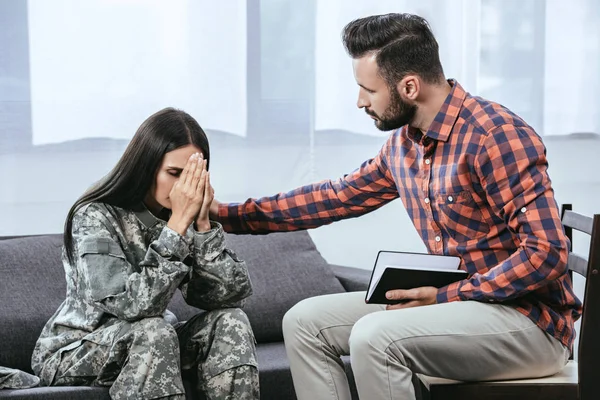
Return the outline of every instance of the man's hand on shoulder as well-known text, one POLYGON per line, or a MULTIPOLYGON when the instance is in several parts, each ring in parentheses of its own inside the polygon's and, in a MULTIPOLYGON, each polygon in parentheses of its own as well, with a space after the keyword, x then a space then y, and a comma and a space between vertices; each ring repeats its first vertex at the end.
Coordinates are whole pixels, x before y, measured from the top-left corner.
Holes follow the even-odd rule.
POLYGON ((391 310, 422 306, 429 305, 437 303, 437 295, 438 289, 434 287, 421 287, 408 290, 391 290, 386 293, 387 299, 400 301, 400 303, 386 306, 386 310, 391 310))

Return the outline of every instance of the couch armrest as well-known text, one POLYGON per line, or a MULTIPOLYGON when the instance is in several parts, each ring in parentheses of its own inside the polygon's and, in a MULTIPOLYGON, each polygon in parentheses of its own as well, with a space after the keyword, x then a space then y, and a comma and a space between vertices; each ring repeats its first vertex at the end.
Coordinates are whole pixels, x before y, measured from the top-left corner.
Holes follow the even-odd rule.
POLYGON ((333 265, 329 265, 337 278, 348 292, 357 291, 366 291, 369 283, 372 271, 351 267, 333 265))

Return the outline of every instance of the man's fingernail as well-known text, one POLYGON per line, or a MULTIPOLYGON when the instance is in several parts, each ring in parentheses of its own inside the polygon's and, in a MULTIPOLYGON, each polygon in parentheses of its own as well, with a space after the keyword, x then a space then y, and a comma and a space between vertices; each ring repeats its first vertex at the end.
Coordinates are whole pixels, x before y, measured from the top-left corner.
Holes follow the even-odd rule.
POLYGON ((391 293, 387 293, 386 296, 389 300, 390 299, 392 298, 392 294, 391 293))

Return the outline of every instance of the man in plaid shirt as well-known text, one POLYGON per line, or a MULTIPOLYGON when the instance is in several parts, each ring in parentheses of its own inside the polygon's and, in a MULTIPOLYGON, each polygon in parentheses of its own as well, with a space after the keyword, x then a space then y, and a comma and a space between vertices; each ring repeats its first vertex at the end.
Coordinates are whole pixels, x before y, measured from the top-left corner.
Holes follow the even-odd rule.
POLYGON ((337 180, 327 180, 270 197, 248 200, 242 204, 213 204, 212 214, 231 233, 261 233, 307 229, 368 213, 400 196, 429 253, 460 256, 468 278, 440 289, 429 287, 389 291, 388 298, 403 302, 392 306, 364 304, 365 293, 347 293, 322 296, 301 301, 286 314, 283 323, 284 337, 298 399, 350 399, 350 391, 340 356, 350 354, 360 397, 366 399, 414 399, 413 373, 470 381, 541 377, 559 372, 567 362, 574 342, 574 322, 581 314, 581 302, 575 297, 566 266, 569 242, 564 233, 547 170, 546 150, 539 136, 522 119, 501 105, 470 95, 455 80, 446 80, 439 58, 438 45, 425 19, 404 13, 366 17, 352 22, 344 28, 343 42, 351 57, 359 90, 358 103, 381 130, 394 131, 379 153, 353 172, 337 180))

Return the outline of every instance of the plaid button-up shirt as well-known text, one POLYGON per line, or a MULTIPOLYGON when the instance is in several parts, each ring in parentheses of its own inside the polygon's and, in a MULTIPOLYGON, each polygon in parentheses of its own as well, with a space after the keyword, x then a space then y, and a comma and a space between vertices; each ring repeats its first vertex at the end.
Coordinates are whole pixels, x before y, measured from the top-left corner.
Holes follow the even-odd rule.
POLYGON ((531 319, 542 329, 571 349, 574 341, 574 322, 580 315, 582 305, 573 292, 571 279, 567 273, 568 241, 563 229, 548 175, 545 148, 539 136, 519 117, 500 105, 469 94, 456 82, 451 80, 452 89, 428 131, 423 135, 419 130, 406 126, 394 132, 377 155, 364 163, 355 171, 335 181, 327 180, 273 196, 248 200, 244 203, 222 204, 219 209, 219 218, 227 231, 261 233, 313 228, 339 220, 358 216, 374 210, 399 197, 430 253, 461 256, 461 268, 470 273, 468 278, 439 289, 437 303, 472 300, 510 305, 531 319))

